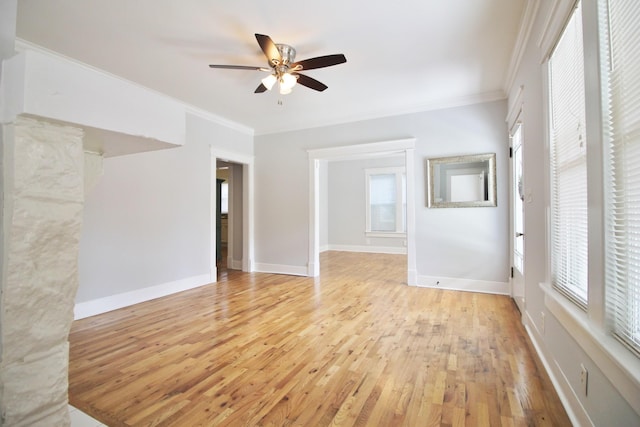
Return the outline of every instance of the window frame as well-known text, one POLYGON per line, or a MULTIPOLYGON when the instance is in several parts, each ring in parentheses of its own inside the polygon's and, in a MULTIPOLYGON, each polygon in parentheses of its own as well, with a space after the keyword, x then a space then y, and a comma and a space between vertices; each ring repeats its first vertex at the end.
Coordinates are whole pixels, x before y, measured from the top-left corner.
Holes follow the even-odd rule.
POLYGON ((549 281, 552 287, 565 296, 584 311, 588 311, 589 299, 589 260, 591 256, 589 249, 590 234, 589 229, 589 171, 587 157, 592 148, 588 142, 594 137, 587 132, 586 111, 587 98, 586 94, 584 34, 582 18, 582 0, 576 0, 571 10, 553 48, 549 54, 546 62, 548 123, 547 130, 548 146, 549 208, 549 281), (578 55, 579 65, 564 69, 560 68, 560 86, 554 88, 555 79, 553 61, 557 59, 561 67, 576 63, 570 61, 577 50, 566 50, 572 46, 571 41, 576 34, 570 31, 572 23, 579 26, 581 50, 578 55), (567 88, 573 88, 576 74, 582 76, 584 81, 575 85, 576 92, 567 93, 567 88), (585 199, 577 200, 574 196, 578 190, 584 191, 585 199), (561 196, 568 192, 572 195, 567 201, 561 196), (564 52, 568 57, 555 56, 558 52, 564 52), (575 101, 576 95, 582 95, 581 100, 575 101), (556 110, 558 99, 562 108, 556 110), (566 41, 570 45, 561 45, 566 41), (566 78, 571 78, 568 84, 566 78))

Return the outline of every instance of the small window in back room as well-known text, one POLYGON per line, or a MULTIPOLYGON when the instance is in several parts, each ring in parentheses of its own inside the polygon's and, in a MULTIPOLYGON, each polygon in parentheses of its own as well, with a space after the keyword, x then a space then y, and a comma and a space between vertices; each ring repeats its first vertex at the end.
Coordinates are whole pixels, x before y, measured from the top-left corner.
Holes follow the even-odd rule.
POLYGON ((376 169, 365 169, 367 191, 366 196, 367 211, 366 214, 366 233, 398 234, 402 234, 406 232, 406 179, 404 168, 374 168, 376 169))

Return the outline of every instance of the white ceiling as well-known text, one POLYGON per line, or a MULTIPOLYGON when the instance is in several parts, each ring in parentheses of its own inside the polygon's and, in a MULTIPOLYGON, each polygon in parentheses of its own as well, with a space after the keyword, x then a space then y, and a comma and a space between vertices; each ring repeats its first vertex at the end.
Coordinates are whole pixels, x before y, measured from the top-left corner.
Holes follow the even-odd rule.
POLYGON ((19 0, 18 5, 17 38, 54 51, 168 95, 197 108, 253 129, 258 134, 320 126, 502 98, 507 88, 514 49, 526 0, 329 0, 310 2, 286 0, 19 0), (268 34, 275 43, 291 44, 297 51, 297 60, 343 52, 348 63, 304 72, 329 86, 325 92, 319 92, 297 85, 290 95, 281 96, 275 91, 259 94, 253 93, 264 73, 257 71, 209 69, 209 63, 266 66, 266 60, 255 39, 254 33, 268 34))

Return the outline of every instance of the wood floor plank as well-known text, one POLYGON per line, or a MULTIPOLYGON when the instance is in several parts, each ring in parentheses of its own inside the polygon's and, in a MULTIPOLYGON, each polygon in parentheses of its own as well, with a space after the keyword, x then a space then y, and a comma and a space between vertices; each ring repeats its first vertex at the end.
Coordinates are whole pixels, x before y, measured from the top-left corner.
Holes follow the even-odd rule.
POLYGON ((570 426, 570 422, 527 337, 512 299, 502 296, 409 287, 406 283, 406 257, 401 255, 323 252, 320 279, 221 270, 219 282, 75 322, 70 336, 69 402, 109 426, 401 426, 483 426, 487 425, 570 426))

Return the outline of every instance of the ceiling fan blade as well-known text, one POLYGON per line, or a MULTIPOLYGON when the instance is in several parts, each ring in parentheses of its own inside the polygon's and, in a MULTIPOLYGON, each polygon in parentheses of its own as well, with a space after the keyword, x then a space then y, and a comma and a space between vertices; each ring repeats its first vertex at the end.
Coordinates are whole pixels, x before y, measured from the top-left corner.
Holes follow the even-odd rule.
POLYGON ((255 36, 257 41, 265 55, 270 65, 272 65, 274 62, 279 63, 282 61, 282 57, 276 45, 269 36, 255 33, 255 36))
POLYGON ((297 83, 307 87, 321 92, 328 88, 326 85, 317 80, 305 75, 297 73, 293 73, 298 77, 297 83))
POLYGON ((268 71, 269 71, 269 69, 262 67, 251 66, 235 65, 224 65, 210 64, 209 66, 210 68, 223 69, 249 70, 268 71))
POLYGON ((303 70, 307 70, 321 68, 340 64, 347 62, 346 57, 342 54, 335 54, 333 55, 329 55, 317 57, 312 58, 296 62, 291 65, 291 68, 294 68, 298 66, 301 66, 303 70))
POLYGON ((261 83, 256 89, 254 92, 255 93, 262 93, 268 90, 266 86, 265 85, 261 83))

